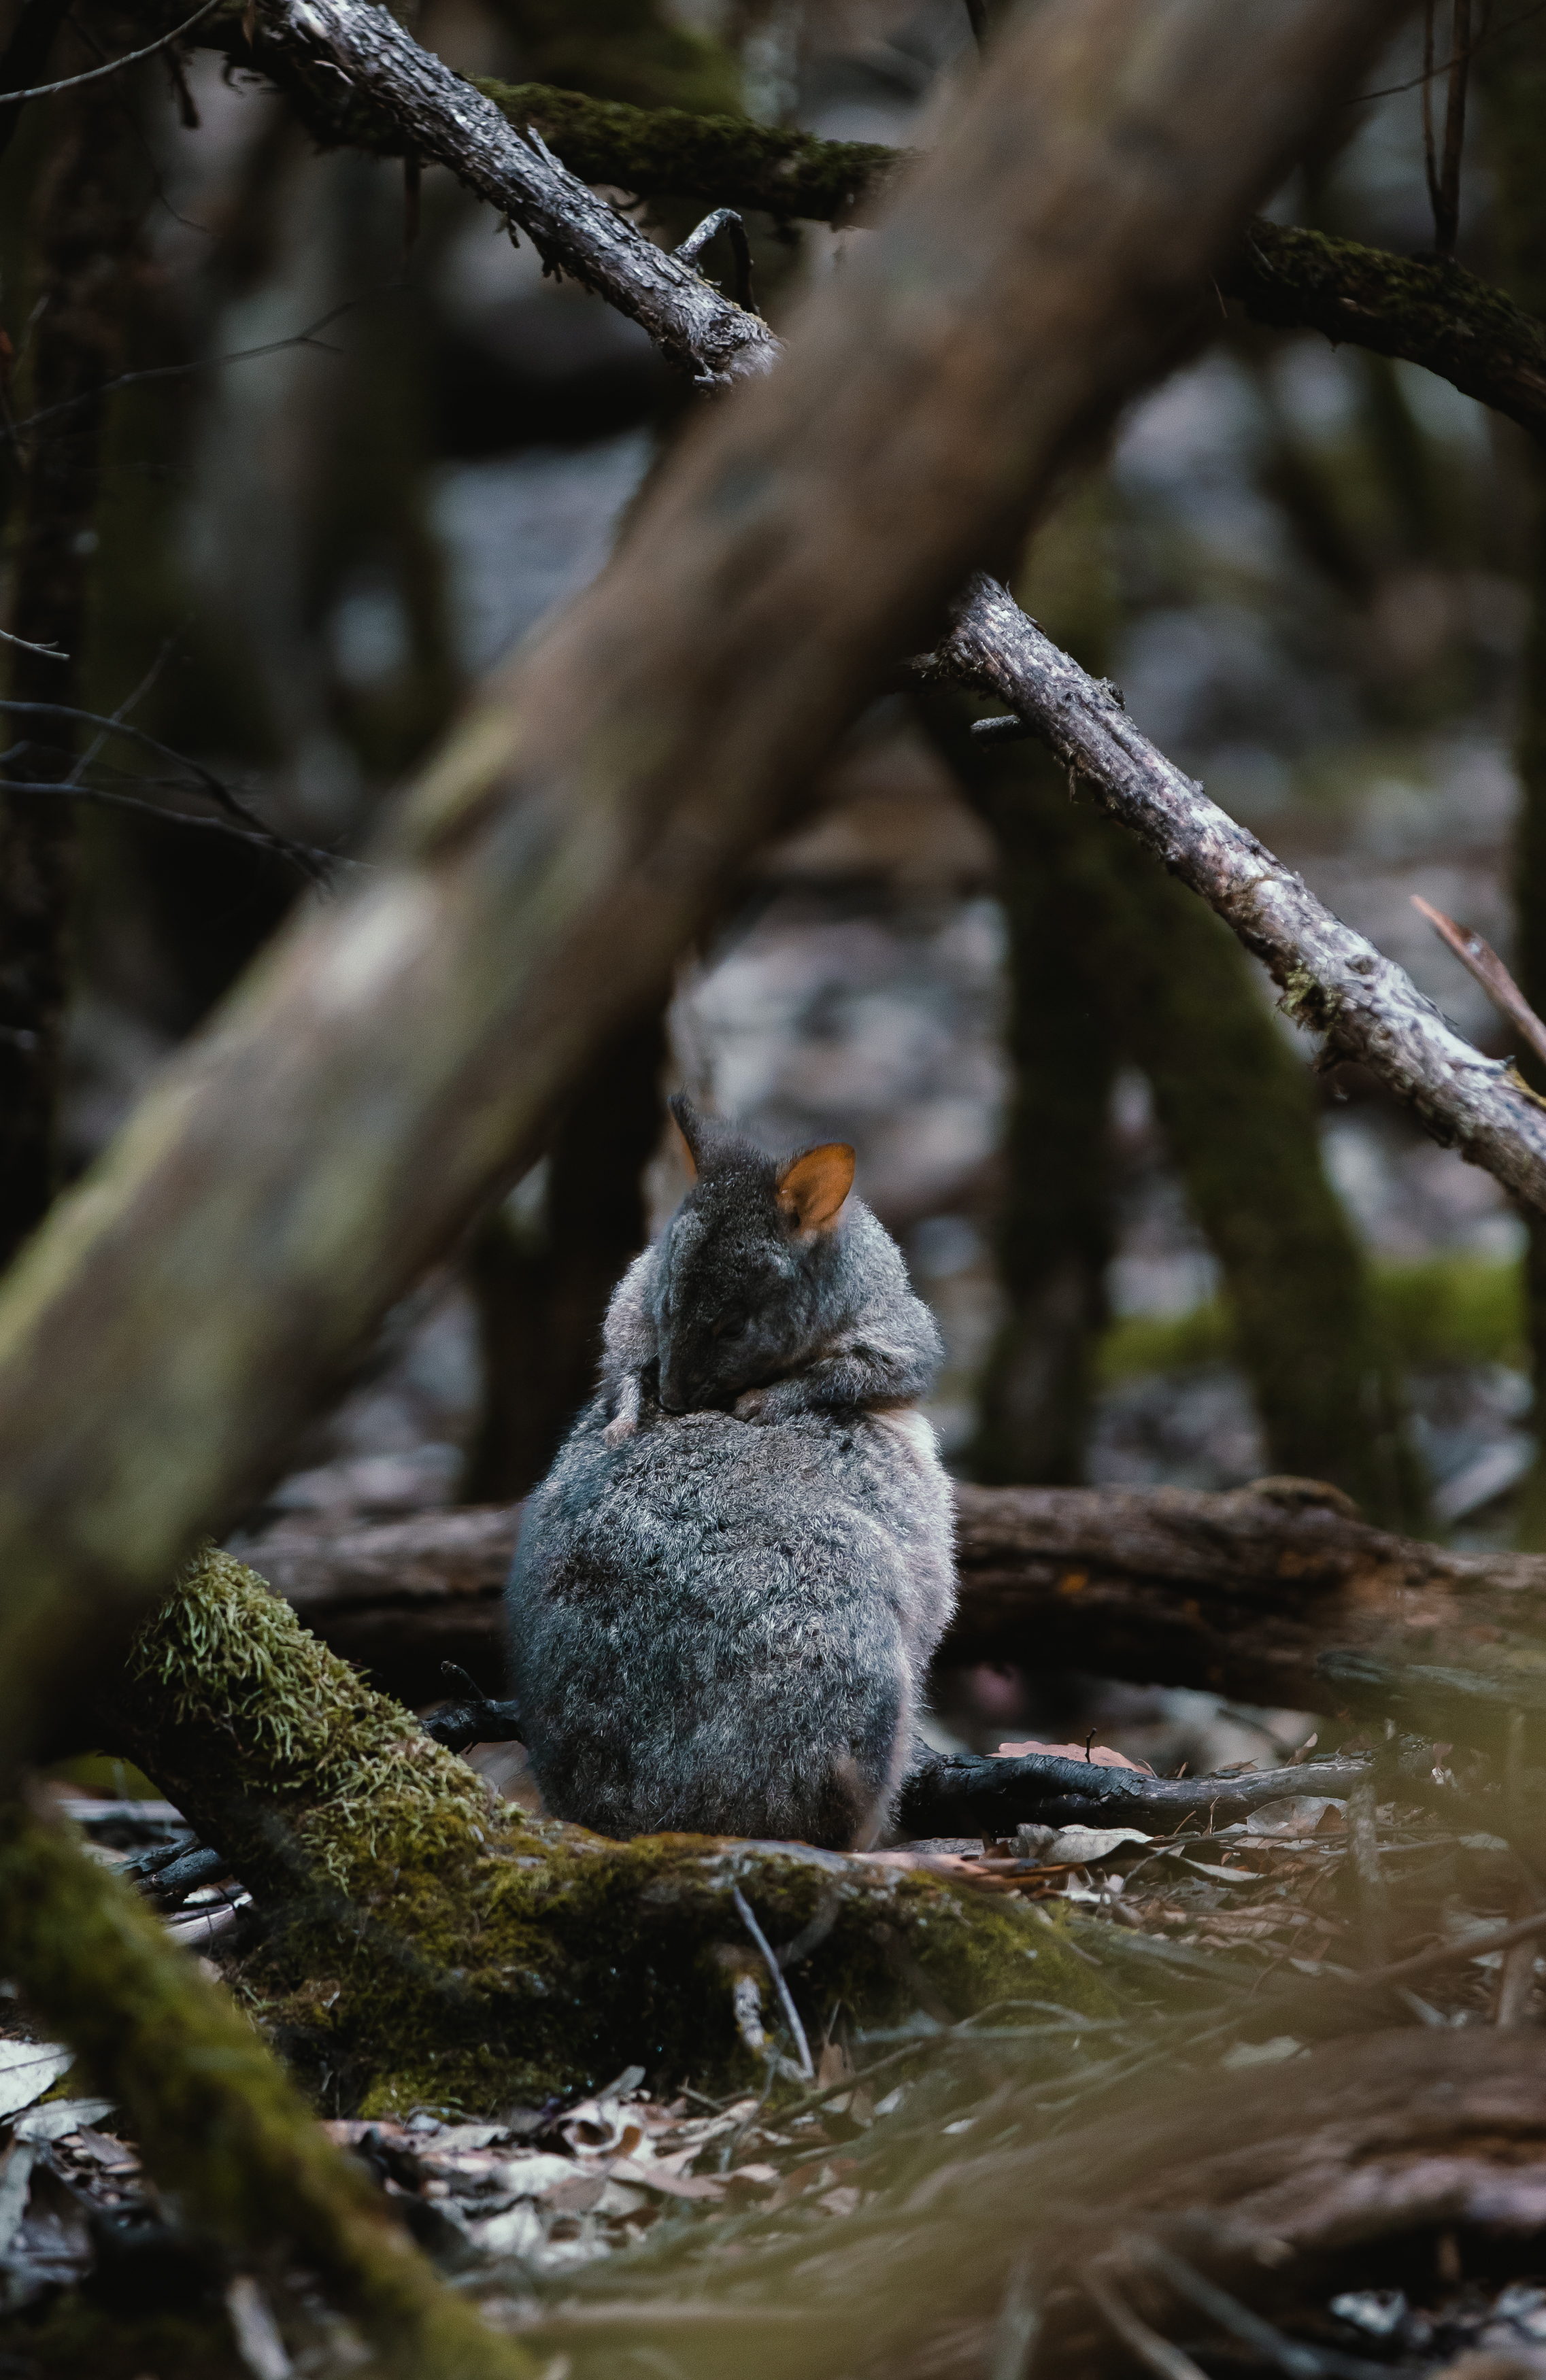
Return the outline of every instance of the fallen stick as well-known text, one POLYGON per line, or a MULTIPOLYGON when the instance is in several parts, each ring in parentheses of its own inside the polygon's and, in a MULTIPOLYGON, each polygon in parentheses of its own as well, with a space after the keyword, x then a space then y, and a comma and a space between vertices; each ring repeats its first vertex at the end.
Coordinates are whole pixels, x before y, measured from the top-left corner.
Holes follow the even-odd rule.
POLYGON ((1417 894, 1411 896, 1412 905, 1426 918, 1447 947, 1483 989, 1499 1012, 1517 1027, 1538 1057, 1546 1059, 1546 1026, 1529 1005, 1509 970, 1480 935, 1464 927, 1417 894))
POLYGON ((1325 1036, 1321 1064, 1349 1059, 1362 1062, 1414 1111, 1435 1139, 1460 1151, 1528 1202, 1546 1209, 1546 1106, 1505 1062, 1488 1059, 1463 1038, 1398 966, 1324 907, 1299 878, 1141 735, 1110 685, 1093 679, 1047 638, 999 584, 979 573, 956 606, 953 629, 934 653, 917 665, 921 674, 948 677, 1008 703, 1016 719, 1040 737, 1090 795, 1224 919, 1281 987, 1280 1005, 1296 1025, 1325 1036))

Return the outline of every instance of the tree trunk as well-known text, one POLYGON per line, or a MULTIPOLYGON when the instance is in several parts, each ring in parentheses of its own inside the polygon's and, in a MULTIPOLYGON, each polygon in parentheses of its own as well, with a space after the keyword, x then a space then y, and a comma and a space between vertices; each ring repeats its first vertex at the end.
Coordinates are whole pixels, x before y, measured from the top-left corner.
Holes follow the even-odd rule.
MULTIPOLYGON (((1420 1475, 1402 1426, 1401 1393, 1373 1312, 1367 1265, 1321 1162, 1312 1080, 1267 1011, 1239 945, 1193 895, 1158 869, 1116 824, 1069 800, 1064 774, 1039 747, 972 738, 956 711, 947 752, 1005 849, 1014 944, 1033 949, 1043 1015, 1074 1020, 1056 1058, 1065 1084, 1061 1106, 1036 1116, 1041 1079, 1023 1085, 1024 1113, 1012 1144, 1012 1207, 1005 1218, 1006 1257, 1019 1273, 1035 1275, 1042 1244, 1014 1245, 1037 1218, 1019 1214, 1026 1199, 1079 1217, 1066 1264, 1070 1282, 1092 1266, 1109 1230, 1090 1177, 1096 1146, 1085 1111, 1068 1166, 1058 1124, 1076 1096, 1070 1083, 1076 1056, 1091 1068, 1086 1100, 1103 1093, 1113 1044, 1145 1073, 1195 1217, 1219 1259, 1239 1362, 1249 1381, 1274 1470, 1335 1482, 1382 1522, 1411 1526, 1422 1514, 1420 1475)), ((984 1427, 981 1477, 1003 1482, 1016 1476, 1014 1448, 995 1404, 984 1427)), ((1037 1312, 1022 1293, 1011 1329, 1015 1370, 991 1376, 991 1396, 1027 1373, 1037 1312)), ((1064 1318, 1054 1311, 1041 1353, 1048 1362, 1064 1318)), ((936 721, 950 715, 937 696, 929 708, 936 721)), ((1027 1468, 1028 1481, 1059 1475, 1027 1468)))
MULTIPOLYGON (((47 418, 30 435, 18 528, 11 625, 9 695, 16 703, 80 705, 105 401, 98 393, 117 363, 125 310, 125 264, 138 229, 138 212, 124 188, 134 123, 124 88, 107 79, 55 97, 53 144, 33 204, 37 317, 29 411, 47 418)), ((76 875, 77 809, 67 796, 17 791, 0 797, 0 1269, 6 1265, 51 1205, 56 1184, 56 1118, 71 966, 70 923, 76 875)), ((10 714, 10 779, 42 784, 67 780, 79 735, 67 719, 10 714)), ((91 63, 86 45, 76 41, 50 55, 61 73, 91 63)))
POLYGON ((575 1415, 593 1390, 600 1361, 603 1322, 615 1283, 649 1237, 642 1174, 659 1141, 664 1115, 659 1081, 667 1052, 663 1014, 657 1009, 629 1026, 609 1044, 571 1095, 549 1148, 541 1217, 526 1224, 504 1204, 484 1222, 473 1244, 468 1275, 478 1306, 484 1386, 481 1417, 464 1492, 469 1501, 499 1500, 524 1495, 544 1475, 575 1415))
MULTIPOLYGON (((1546 316, 1546 185, 1540 166, 1540 130, 1546 103, 1546 29, 1534 18, 1501 26, 1478 51, 1477 70, 1484 96, 1486 140, 1496 194, 1500 275, 1515 298, 1537 318, 1546 316)), ((1516 463, 1528 483, 1529 509, 1527 544, 1529 612, 1520 673, 1520 705, 1514 754, 1520 785, 1515 841, 1515 974, 1526 999, 1540 1013, 1546 1013, 1546 450, 1521 441, 1516 463)), ((1546 1549, 1546 1214, 1529 1208, 1526 1275, 1536 1402, 1535 1428, 1543 1444, 1523 1495, 1517 1541, 1523 1546, 1546 1549)), ((1546 1091, 1546 1064, 1522 1048, 1515 1062, 1537 1092, 1546 1091)))

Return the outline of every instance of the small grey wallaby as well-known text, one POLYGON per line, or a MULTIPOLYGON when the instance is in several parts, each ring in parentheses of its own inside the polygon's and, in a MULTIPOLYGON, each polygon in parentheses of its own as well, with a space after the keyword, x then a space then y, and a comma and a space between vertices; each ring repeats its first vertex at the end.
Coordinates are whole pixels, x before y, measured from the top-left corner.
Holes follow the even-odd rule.
POLYGON ((929 1424, 917 1409, 943 1352, 933 1319, 909 1286, 900 1249, 856 1196, 852 1148, 826 1143, 780 1162, 678 1095, 671 1102, 695 1175, 665 1233, 623 1276, 606 1316, 601 1386, 527 1507, 507 1593, 515 1691, 536 1777, 551 1813, 615 1837, 674 1829, 861 1848, 876 1840, 910 1757, 930 1658, 954 1607, 953 1497, 929 1424))

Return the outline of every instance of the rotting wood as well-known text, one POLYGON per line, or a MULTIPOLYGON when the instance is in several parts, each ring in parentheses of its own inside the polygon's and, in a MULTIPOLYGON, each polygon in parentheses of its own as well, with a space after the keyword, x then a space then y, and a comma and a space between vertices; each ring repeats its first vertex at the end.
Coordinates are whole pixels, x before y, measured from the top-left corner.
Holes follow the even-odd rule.
MULTIPOLYGON (((1010 1662, 1213 1690, 1252 1704, 1331 1714, 1390 1717, 1443 1738, 1495 1745, 1508 1709, 1545 1710, 1538 1651, 1546 1631, 1546 1557, 1463 1553, 1369 1526, 1336 1490, 1310 1481, 1270 1480, 1238 1490, 957 1488, 961 1599, 940 1663, 1010 1662)), ((413 1705, 441 1696, 440 1661, 461 1662, 492 1694, 504 1691, 502 1586, 515 1542, 520 1508, 486 1505, 329 1530, 276 1529, 250 1547, 249 1558, 326 1643, 413 1705)))
POLYGON ((1546 1209, 1546 1107, 1507 1062, 1487 1059, 1460 1035, 1394 963, 1331 913, 1257 837, 1236 822, 1139 732, 1113 686, 1092 679, 1047 638, 995 581, 978 574, 964 592, 949 637, 919 669, 951 676, 1006 703, 1053 751, 1102 809, 1131 831, 1166 868, 1211 905, 1268 969, 1281 991, 1280 1005, 1295 1023, 1325 1038, 1321 1063, 1360 1060, 1409 1107, 1434 1138, 1490 1171, 1507 1189, 1546 1209))

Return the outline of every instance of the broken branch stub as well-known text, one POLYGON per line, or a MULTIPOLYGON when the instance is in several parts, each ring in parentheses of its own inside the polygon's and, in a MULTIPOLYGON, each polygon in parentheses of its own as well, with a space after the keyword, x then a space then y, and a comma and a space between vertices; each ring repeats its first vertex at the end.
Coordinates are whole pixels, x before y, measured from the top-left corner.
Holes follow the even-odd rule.
MULTIPOLYGON (((1284 0, 1263 18, 1222 0, 1056 0, 1008 23, 946 133, 860 253, 807 300, 778 370, 746 382, 694 429, 646 499, 609 571, 493 681, 408 794, 364 882, 325 917, 311 909, 271 947, 211 1027, 174 1061, 101 1162, 31 1242, 0 1295, 1 1743, 34 1743, 85 1645, 102 1645, 154 1598, 199 1534, 239 1512, 390 1304, 539 1148, 555 1099, 610 1031, 660 988, 743 856, 779 824, 795 789, 943 603, 989 538, 1016 536, 1065 463, 1163 362, 1199 281, 1404 12, 1394 0, 1284 0)), ((401 70, 433 91, 443 72, 383 10, 314 0, 328 65, 349 80, 401 70)), ((679 273, 590 198, 553 232, 601 288, 633 270, 679 273)), ((467 88, 451 77, 457 126, 481 139, 467 88)), ((445 118, 426 124, 421 154, 439 154, 445 118)))
POLYGON ((1299 878, 1141 735, 1111 686, 1091 678, 1045 637, 997 583, 978 574, 956 608, 953 630, 925 667, 1004 699, 1029 724, 1098 802, 1223 918, 1280 986, 1280 1004, 1296 1024, 1325 1037, 1324 1062, 1361 1061, 1410 1107, 1434 1138, 1491 1172, 1508 1190, 1546 1209, 1546 1106, 1507 1063, 1484 1057, 1458 1033, 1395 964, 1323 906, 1299 878))

